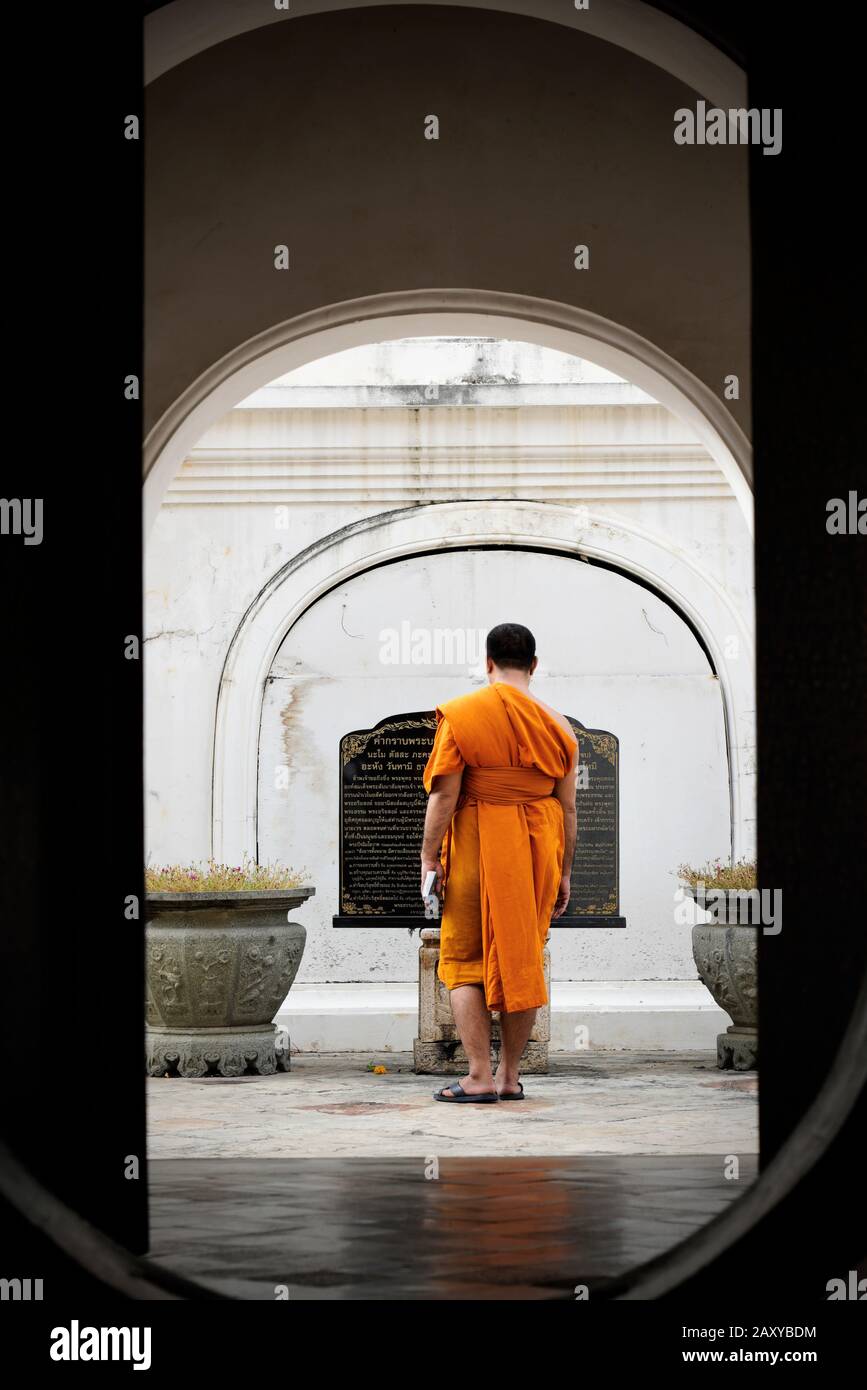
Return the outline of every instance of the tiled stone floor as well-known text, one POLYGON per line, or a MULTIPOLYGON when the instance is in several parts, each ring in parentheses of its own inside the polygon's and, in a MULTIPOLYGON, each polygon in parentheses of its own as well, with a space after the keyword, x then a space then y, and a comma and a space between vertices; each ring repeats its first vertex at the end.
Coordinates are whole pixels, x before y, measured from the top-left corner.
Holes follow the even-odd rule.
POLYGON ((389 1054, 385 1076, 366 1072, 369 1057, 346 1054, 293 1057, 292 1071, 265 1078, 211 1079, 150 1079, 147 1084, 150 1158, 406 1156, 443 1155, 716 1154, 756 1152, 758 1131, 757 1074, 718 1071, 713 1053, 612 1053, 562 1054, 552 1058, 550 1075, 525 1077, 526 1101, 495 1105, 453 1107, 432 1101, 432 1091, 449 1079, 414 1075, 409 1054, 389 1054))
POLYGON ((390 1056, 384 1077, 366 1073, 367 1056, 298 1057, 291 1073, 263 1079, 148 1081, 152 1256, 167 1267, 238 1298, 311 1300, 572 1299, 577 1285, 587 1285, 590 1298, 604 1296, 606 1281, 677 1244, 743 1193, 757 1175, 757 1077, 717 1071, 712 1054, 598 1054, 555 1057, 550 1075, 526 1078, 527 1102, 453 1109, 430 1098, 444 1079, 414 1076, 409 1056, 390 1056), (731 1177, 730 1155, 738 1156, 739 1174, 731 1177))

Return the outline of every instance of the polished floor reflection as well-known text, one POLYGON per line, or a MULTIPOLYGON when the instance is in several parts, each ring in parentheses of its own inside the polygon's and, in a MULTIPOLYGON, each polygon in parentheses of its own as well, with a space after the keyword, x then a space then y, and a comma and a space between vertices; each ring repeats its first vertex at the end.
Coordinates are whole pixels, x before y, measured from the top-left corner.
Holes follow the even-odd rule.
POLYGON ((586 1285, 589 1298, 603 1294, 607 1281, 678 1243, 743 1194, 756 1176, 756 1157, 713 1155, 485 1158, 481 1157, 155 1160, 151 1164, 151 1256, 169 1268, 241 1299, 356 1299, 360 1300, 574 1298, 577 1285, 586 1285))

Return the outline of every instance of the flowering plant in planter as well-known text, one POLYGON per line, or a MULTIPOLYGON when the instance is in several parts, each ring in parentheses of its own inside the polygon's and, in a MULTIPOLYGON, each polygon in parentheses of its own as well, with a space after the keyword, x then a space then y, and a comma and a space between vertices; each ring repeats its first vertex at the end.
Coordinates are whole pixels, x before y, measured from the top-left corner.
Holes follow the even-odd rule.
POLYGON ((700 909, 709 913, 715 921, 722 923, 754 925, 761 921, 762 896, 757 886, 757 864, 755 860, 744 860, 725 865, 717 858, 698 869, 683 863, 677 871, 687 896, 693 899, 700 909))
POLYGON ((206 892, 247 891, 299 887, 304 881, 304 875, 277 864, 264 865, 253 862, 245 851, 241 865, 233 866, 218 863, 212 858, 187 865, 146 866, 146 893, 165 892, 206 892))
POLYGON ((289 992, 298 970, 306 939, 305 927, 288 919, 315 891, 302 874, 277 864, 254 864, 245 854, 240 865, 219 864, 213 858, 200 863, 146 866, 147 1073, 156 1076, 236 1076, 245 1072, 262 1075, 289 1069, 289 1044, 282 1042, 272 1019, 289 992))
POLYGON ((679 878, 686 885, 695 888, 702 884, 706 887, 730 890, 749 890, 757 887, 757 864, 755 860, 743 860, 733 864, 723 865, 721 859, 709 860, 702 868, 695 868, 687 864, 681 864, 676 871, 679 878))

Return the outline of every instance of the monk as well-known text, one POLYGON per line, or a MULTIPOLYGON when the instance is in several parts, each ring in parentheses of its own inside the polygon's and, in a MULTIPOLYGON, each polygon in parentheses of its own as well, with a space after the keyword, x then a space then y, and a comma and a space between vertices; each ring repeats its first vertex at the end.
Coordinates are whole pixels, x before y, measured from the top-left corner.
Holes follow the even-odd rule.
POLYGON ((443 896, 439 977, 448 989, 456 1026, 469 1061, 469 1075, 433 1094, 436 1100, 481 1103, 524 1098, 518 1067, 539 1007, 547 1002, 542 953, 551 919, 560 917, 568 906, 576 830, 577 743, 567 719, 529 692, 529 684, 538 664, 533 634, 521 624, 505 623, 489 631, 486 648, 487 687, 437 706, 436 739, 424 772, 424 786, 429 795, 421 854, 422 885, 431 870, 436 874, 435 891, 443 896), (496 1077, 490 1064, 491 1012, 500 1012, 501 1050, 496 1077))

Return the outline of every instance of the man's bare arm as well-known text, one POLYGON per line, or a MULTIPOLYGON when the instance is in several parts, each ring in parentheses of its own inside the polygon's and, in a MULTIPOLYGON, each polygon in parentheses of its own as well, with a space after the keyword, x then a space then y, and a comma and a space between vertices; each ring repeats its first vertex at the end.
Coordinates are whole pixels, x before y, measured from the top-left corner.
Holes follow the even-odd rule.
POLYGON ((460 794, 463 772, 436 775, 433 786, 428 798, 421 851, 421 882, 423 887, 426 875, 431 869, 437 873, 437 891, 443 875, 440 853, 443 838, 452 818, 460 794))

